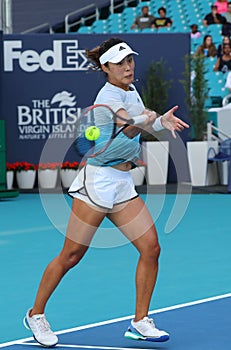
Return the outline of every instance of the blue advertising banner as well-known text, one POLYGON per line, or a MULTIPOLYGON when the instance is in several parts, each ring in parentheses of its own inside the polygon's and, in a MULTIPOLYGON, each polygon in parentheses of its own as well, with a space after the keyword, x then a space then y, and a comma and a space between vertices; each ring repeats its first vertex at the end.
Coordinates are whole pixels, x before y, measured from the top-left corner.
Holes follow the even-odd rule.
MULTIPOLYGON (((88 63, 84 54, 86 48, 93 48, 111 36, 106 34, 72 34, 68 35, 64 34, 33 34, 29 35, 3 35, 3 64, 0 72, 2 89, 1 100, 1 115, 6 120, 7 138, 7 158, 8 162, 23 161, 38 163, 45 143, 49 139, 52 145, 52 152, 46 155, 48 161, 59 161, 63 148, 69 151, 65 158, 72 160, 77 158, 73 145, 69 148, 74 139, 74 126, 77 116, 82 108, 92 104, 98 91, 105 82, 105 77, 102 72, 89 72, 88 63)), ((137 89, 141 92, 141 88, 145 83, 146 72, 151 61, 159 60, 163 57, 169 68, 166 79, 172 79, 172 88, 169 92, 169 108, 175 105, 179 105, 179 111, 178 115, 182 116, 186 115, 183 87, 179 81, 182 77, 182 73, 185 69, 183 57, 190 53, 190 41, 189 34, 118 34, 123 39, 140 55, 135 58, 136 66, 137 89)), ((185 140, 189 137, 186 132, 181 135, 185 140)))

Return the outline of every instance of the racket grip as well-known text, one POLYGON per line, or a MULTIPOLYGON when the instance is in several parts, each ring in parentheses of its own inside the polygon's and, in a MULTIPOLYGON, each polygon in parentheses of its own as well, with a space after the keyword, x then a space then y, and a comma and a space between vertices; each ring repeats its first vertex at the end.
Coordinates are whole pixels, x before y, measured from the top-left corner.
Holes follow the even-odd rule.
POLYGON ((144 122, 147 118, 147 115, 145 114, 141 114, 143 115, 140 115, 133 117, 133 125, 140 124, 144 122))

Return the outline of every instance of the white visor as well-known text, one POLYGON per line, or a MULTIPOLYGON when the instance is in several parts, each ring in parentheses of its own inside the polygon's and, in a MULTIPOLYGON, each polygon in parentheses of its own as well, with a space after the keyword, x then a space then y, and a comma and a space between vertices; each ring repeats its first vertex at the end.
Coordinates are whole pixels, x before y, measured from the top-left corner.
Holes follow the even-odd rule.
POLYGON ((122 61, 126 56, 133 54, 138 55, 138 53, 133 51, 126 43, 122 42, 122 43, 117 44, 112 47, 101 56, 100 57, 99 59, 101 64, 104 64, 108 62, 114 63, 118 63, 122 61))

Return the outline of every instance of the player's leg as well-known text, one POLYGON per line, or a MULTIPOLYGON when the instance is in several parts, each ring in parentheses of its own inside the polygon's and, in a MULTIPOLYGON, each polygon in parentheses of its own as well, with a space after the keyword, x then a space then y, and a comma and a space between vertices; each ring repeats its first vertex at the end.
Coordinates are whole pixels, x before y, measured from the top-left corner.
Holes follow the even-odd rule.
POLYGON ((135 317, 130 327, 131 333, 126 332, 132 338, 144 339, 156 341, 163 341, 168 340, 169 336, 166 332, 157 330, 152 320, 147 317, 152 294, 155 286, 158 270, 158 261, 160 250, 156 229, 150 214, 147 208, 141 198, 138 197, 125 204, 116 207, 108 216, 111 220, 133 244, 139 252, 139 258, 136 273, 136 306, 135 317), (135 326, 136 327, 142 333, 136 332, 135 326))
POLYGON ((50 262, 45 271, 41 280, 33 308, 29 310, 25 319, 25 323, 32 331, 37 341, 43 345, 48 346, 54 345, 57 343, 58 339, 50 329, 50 327, 45 318, 44 311, 46 304, 51 295, 67 271, 73 267, 79 262, 86 252, 88 248, 96 230, 105 216, 105 212, 99 210, 91 206, 74 197, 72 209, 69 221, 65 240, 63 248, 59 255, 55 259, 50 262), (46 331, 44 335, 42 323, 46 325, 46 331))
POLYGON ((116 207, 113 213, 110 213, 108 216, 113 222, 132 243, 137 249, 140 255, 137 267, 136 280, 137 293, 136 298, 136 309, 135 320, 139 320, 146 316, 148 312, 150 301, 155 284, 158 270, 158 259, 160 251, 156 230, 151 217, 146 207, 140 197, 138 197, 125 204, 116 207))

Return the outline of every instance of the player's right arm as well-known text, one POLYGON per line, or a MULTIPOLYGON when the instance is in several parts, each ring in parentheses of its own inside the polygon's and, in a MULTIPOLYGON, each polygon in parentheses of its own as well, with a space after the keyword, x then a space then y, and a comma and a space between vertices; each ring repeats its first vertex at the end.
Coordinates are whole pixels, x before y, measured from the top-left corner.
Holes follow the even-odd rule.
MULTIPOLYGON (((144 110, 142 114, 145 115, 147 115, 147 118, 142 122, 135 125, 131 125, 127 127, 123 130, 123 132, 127 137, 132 138, 139 134, 141 131, 141 129, 145 129, 154 123, 155 119, 157 118, 157 114, 156 113, 152 111, 144 110)), ((126 110, 121 108, 116 113, 121 117, 127 120, 131 119, 127 111, 126 110)), ((126 124, 126 122, 124 121, 118 120, 117 124, 119 128, 120 127, 124 124, 126 124)), ((132 118, 135 119, 136 117, 132 118)))

